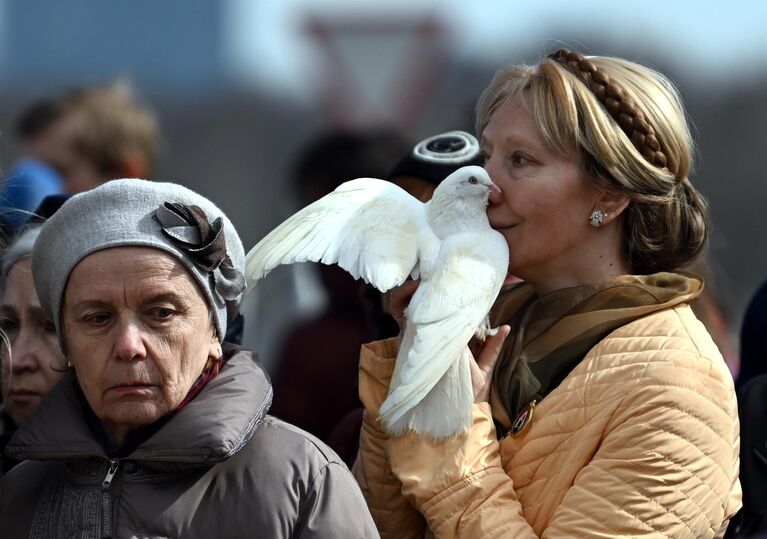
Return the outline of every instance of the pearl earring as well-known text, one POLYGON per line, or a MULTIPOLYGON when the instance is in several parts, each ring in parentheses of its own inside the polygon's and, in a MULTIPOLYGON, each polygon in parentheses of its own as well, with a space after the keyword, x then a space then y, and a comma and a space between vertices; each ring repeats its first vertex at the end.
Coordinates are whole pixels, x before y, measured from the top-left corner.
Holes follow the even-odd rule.
POLYGON ((590 218, 590 224, 595 227, 599 227, 603 224, 605 216, 606 216, 606 212, 604 212, 600 209, 596 209, 591 213, 590 218))

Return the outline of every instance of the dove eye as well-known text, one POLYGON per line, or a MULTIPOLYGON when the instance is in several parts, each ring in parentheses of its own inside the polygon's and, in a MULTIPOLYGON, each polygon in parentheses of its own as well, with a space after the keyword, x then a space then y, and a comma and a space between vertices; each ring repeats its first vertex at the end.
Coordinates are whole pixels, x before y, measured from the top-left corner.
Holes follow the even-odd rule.
POLYGON ((479 182, 478 181, 476 177, 472 176, 468 178, 468 183, 475 185, 479 182))

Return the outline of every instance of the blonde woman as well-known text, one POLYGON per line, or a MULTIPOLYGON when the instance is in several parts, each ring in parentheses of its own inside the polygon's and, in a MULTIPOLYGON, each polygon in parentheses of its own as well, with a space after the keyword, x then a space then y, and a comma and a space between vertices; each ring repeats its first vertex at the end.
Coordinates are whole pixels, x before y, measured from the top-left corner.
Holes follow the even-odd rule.
MULTIPOLYGON (((382 537, 721 537, 740 504, 737 407, 731 376, 712 339, 687 305, 702 292, 702 278, 678 271, 701 253, 707 238, 708 218, 705 202, 689 179, 693 146, 680 98, 666 77, 644 66, 618 58, 588 57, 563 49, 533 65, 501 69, 478 103, 478 132, 487 170, 502 192, 491 197, 488 214, 492 226, 505 236, 510 250, 509 272, 526 282, 503 291, 492 315, 502 330, 478 351, 472 374, 475 393, 474 422, 467 434, 439 443, 410 434, 390 440, 377 423, 379 406, 386 396, 396 353, 396 340, 373 343, 362 350, 359 389, 366 411, 355 471, 382 537)), ((410 283, 391 293, 390 305, 397 319, 417 284, 410 283)))

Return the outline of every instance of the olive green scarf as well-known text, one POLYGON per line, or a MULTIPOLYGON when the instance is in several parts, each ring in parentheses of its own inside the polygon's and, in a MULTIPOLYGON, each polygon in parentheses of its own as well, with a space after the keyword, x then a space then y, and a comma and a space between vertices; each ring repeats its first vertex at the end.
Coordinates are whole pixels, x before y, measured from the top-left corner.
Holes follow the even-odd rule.
POLYGON ((559 385, 592 348, 609 333, 634 320, 654 312, 691 301, 702 292, 703 278, 693 274, 665 273, 642 276, 625 275, 605 284, 580 286, 553 291, 541 297, 536 296, 531 286, 523 283, 502 292, 494 306, 491 316, 492 325, 509 324, 512 329, 504 344, 499 361, 494 372, 493 386, 494 416, 506 429, 514 417, 534 399, 539 401, 559 385))

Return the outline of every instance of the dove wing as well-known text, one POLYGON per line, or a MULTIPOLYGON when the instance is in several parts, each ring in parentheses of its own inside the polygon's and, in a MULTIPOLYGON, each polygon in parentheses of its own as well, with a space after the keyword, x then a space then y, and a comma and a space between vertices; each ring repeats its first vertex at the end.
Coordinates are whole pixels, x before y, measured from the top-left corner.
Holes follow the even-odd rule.
POLYGON ((441 249, 431 278, 421 283, 408 308, 408 323, 415 324, 415 335, 412 347, 406 351, 406 358, 399 358, 393 388, 380 410, 387 423, 393 423, 422 400, 460 356, 472 336, 484 320, 499 292, 508 267, 508 247, 500 233, 490 230, 485 233, 468 233, 452 236, 446 239, 441 249))
POLYGON ((261 240, 246 256, 245 274, 249 287, 278 265, 309 261, 337 264, 356 278, 361 278, 381 291, 385 291, 404 282, 417 265, 420 244, 431 232, 426 223, 425 205, 391 182, 368 178, 362 178, 343 183, 334 191, 290 217, 261 240))

